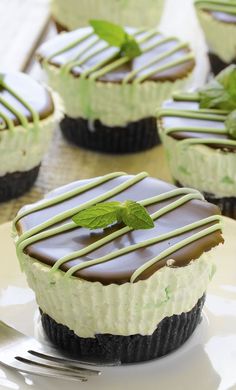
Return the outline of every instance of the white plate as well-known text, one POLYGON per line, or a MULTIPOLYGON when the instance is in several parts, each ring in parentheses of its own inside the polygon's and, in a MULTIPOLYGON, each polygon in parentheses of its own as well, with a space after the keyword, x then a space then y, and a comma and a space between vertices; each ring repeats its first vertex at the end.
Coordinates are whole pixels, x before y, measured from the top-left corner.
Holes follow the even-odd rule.
MULTIPOLYGON (((64 389, 71 390, 79 389, 92 390, 191 390, 231 390, 236 389, 236 239, 236 222, 225 217, 225 245, 218 247, 215 253, 218 259, 218 270, 209 288, 202 322, 189 340, 179 349, 168 356, 147 363, 109 368, 104 368, 101 377, 92 378, 85 384, 69 383, 61 381, 17 374, 7 369, 0 370, 0 389, 8 390, 12 389, 29 390, 29 385, 31 390, 60 390, 64 389)), ((38 312, 33 293, 27 286, 24 276, 20 271, 16 257, 14 245, 10 236, 11 227, 9 223, 0 226, 1 252, 0 295, 0 319, 15 327, 19 330, 29 335, 39 335, 38 328, 35 334, 35 325, 38 312)))

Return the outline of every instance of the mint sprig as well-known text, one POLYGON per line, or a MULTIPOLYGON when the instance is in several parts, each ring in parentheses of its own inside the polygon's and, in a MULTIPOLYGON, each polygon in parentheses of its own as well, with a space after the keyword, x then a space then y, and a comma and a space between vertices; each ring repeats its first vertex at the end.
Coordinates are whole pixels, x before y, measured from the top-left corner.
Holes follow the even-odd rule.
POLYGON ((225 125, 229 135, 232 137, 230 138, 236 139, 236 110, 233 110, 227 117, 225 123, 225 125))
POLYGON ((225 69, 221 72, 212 80, 202 88, 199 90, 200 102, 200 108, 215 108, 232 111, 232 110, 236 109, 236 65, 230 65, 225 69))
POLYGON ((90 20, 90 24, 93 28, 95 33, 102 39, 109 43, 112 46, 118 47, 120 50, 120 56, 127 56, 130 60, 140 55, 142 52, 137 42, 134 37, 126 32, 124 28, 116 24, 103 20, 90 20))
POLYGON ((124 202, 113 201, 113 202, 100 203, 89 208, 81 211, 71 218, 79 226, 91 229, 98 229, 107 227, 117 222, 122 222, 126 225, 136 230, 141 229, 149 229, 154 227, 154 223, 152 219, 146 210, 143 206, 136 202, 131 200, 128 200, 124 202))
POLYGON ((120 207, 118 212, 120 216, 122 221, 128 226, 133 228, 134 229, 149 229, 154 227, 154 223, 152 219, 144 207, 138 203, 130 200, 125 201, 120 207))

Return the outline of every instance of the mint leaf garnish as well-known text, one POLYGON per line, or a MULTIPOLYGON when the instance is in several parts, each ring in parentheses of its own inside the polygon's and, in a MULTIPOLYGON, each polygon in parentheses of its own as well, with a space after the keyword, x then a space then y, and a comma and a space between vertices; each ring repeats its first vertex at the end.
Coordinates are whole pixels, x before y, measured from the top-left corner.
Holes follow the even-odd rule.
POLYGON ((125 56, 129 57, 130 59, 134 58, 138 56, 142 53, 138 44, 135 39, 131 36, 128 36, 124 43, 121 46, 121 53, 125 56))
POLYGON ((235 88, 236 84, 236 65, 233 64, 227 67, 223 70, 216 76, 216 80, 223 85, 226 90, 228 90, 233 97, 236 97, 236 92, 235 88))
POLYGON ((125 40, 126 33, 124 29, 120 26, 116 24, 114 24, 104 20, 90 20, 90 24, 93 28, 95 33, 102 39, 109 43, 109 44, 113 46, 122 47, 121 46, 125 40))
POLYGON ((81 211, 79 213, 72 217, 72 220, 79 226, 91 229, 96 229, 108 227, 116 222, 122 222, 126 225, 134 229, 149 229, 154 227, 154 223, 152 219, 144 207, 138 203, 134 201, 129 200, 122 203, 117 201, 112 202, 100 203, 89 208, 81 211))
POLYGON ((119 207, 120 202, 109 202, 105 203, 101 203, 81 211, 71 219, 78 225, 86 228, 93 229, 104 228, 112 224, 117 221, 117 217, 116 213, 117 207, 119 207))
POLYGON ((225 108, 225 105, 227 105, 228 99, 228 95, 224 88, 219 82, 214 79, 207 84, 199 91, 200 101, 200 107, 203 108, 225 108))
POLYGON ((217 108, 231 111, 236 109, 236 65, 231 65, 225 69, 217 75, 217 77, 212 80, 202 88, 199 90, 200 102, 200 108, 217 108))
POLYGON ((120 215, 123 222, 128 226, 134 229, 149 229, 154 227, 154 223, 152 219, 143 206, 136 202, 129 200, 125 202, 124 202, 120 210, 120 215))
POLYGON ((112 46, 118 47, 120 50, 120 56, 126 56, 130 59, 139 56, 142 52, 137 42, 134 37, 126 32, 124 28, 116 24, 103 20, 90 20, 90 24, 93 28, 95 33, 102 39, 109 43, 112 46))
POLYGON ((234 139, 236 139, 236 110, 233 110, 227 117, 225 123, 225 125, 229 135, 234 139))

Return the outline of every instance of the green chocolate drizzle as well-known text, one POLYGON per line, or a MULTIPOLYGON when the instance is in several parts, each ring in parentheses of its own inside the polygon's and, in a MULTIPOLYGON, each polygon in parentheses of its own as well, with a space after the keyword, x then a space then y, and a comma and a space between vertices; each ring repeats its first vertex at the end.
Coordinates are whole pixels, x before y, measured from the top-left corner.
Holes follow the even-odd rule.
MULTIPOLYGON (((93 41, 88 43, 88 45, 79 51, 73 59, 66 62, 61 68, 61 74, 67 74, 72 71, 72 69, 79 66, 81 67, 85 65, 89 59, 93 58, 98 54, 104 53, 104 58, 94 65, 86 69, 81 68, 81 77, 91 78, 93 81, 131 61, 129 57, 118 57, 119 51, 117 48, 108 45, 107 43, 100 39, 90 30, 90 32, 85 34, 81 37, 68 45, 52 54, 42 61, 49 63, 55 57, 66 52, 75 47, 82 42, 86 42, 87 38, 95 37, 93 41), (112 54, 109 52, 106 56, 106 51, 111 48, 114 49, 112 54), (98 48, 95 47, 97 43, 100 44, 98 48), (89 52, 93 47, 94 49, 92 53, 89 52)), ((147 52, 158 46, 171 41, 176 41, 176 46, 160 54, 147 63, 132 71, 125 76, 123 82, 124 84, 133 80, 133 78, 135 83, 140 83, 142 82, 152 75, 160 73, 171 68, 189 61, 194 60, 194 56, 192 52, 183 53, 180 59, 166 61, 165 65, 159 65, 160 61, 167 58, 182 49, 189 48, 186 43, 181 43, 174 37, 163 38, 156 29, 150 30, 143 36, 139 38, 140 33, 144 33, 145 29, 140 29, 133 34, 135 37, 139 45, 145 44, 154 37, 160 37, 160 39, 156 42, 141 46, 142 53, 147 52), (151 71, 143 72, 150 67, 151 67, 151 71), (138 76, 141 71, 142 73, 138 76)))
MULTIPOLYGON (((225 122, 227 117, 228 112, 218 109, 200 109, 195 110, 191 109, 180 109, 164 108, 158 110, 157 114, 157 118, 160 119, 163 117, 174 117, 179 118, 200 119, 208 121, 225 122)), ((181 132, 190 133, 203 133, 223 135, 229 135, 226 127, 222 129, 210 127, 192 126, 182 126, 180 127, 167 127, 163 130, 165 134, 169 135, 175 133, 181 132)), ((236 140, 228 138, 229 139, 221 139, 213 138, 186 138, 182 140, 178 140, 181 146, 192 144, 221 145, 226 146, 236 146, 236 140)), ((199 100, 197 93, 191 94, 184 94, 173 94, 173 100, 175 101, 198 102, 199 100)))
MULTIPOLYGON (((5 83, 4 79, 4 75, 2 75, 0 82, 0 84, 1 88, 6 90, 9 93, 17 100, 30 112, 32 117, 33 122, 37 127, 39 124, 39 115, 37 111, 27 102, 12 89, 5 83)), ((24 128, 28 129, 29 127, 29 123, 27 117, 18 110, 11 104, 6 101, 1 95, 0 97, 0 103, 4 106, 18 118, 19 122, 24 128)), ((0 111, 0 116, 3 120, 5 127, 1 126, 1 130, 6 128, 6 125, 9 130, 13 131, 15 127, 14 123, 11 118, 10 119, 7 115, 0 111)))
MULTIPOLYGON (((159 255, 151 259, 135 271, 131 277, 130 282, 135 282, 139 276, 155 263, 164 259, 170 255, 175 251, 211 233, 222 229, 220 215, 214 215, 161 235, 114 251, 102 257, 84 262, 70 268, 65 274, 66 277, 71 277, 76 271, 109 261, 121 255, 129 253, 137 249, 145 247, 179 235, 200 227, 214 223, 213 225, 205 228, 199 232, 171 246, 166 250, 162 251, 159 255)), ((73 222, 68 222, 56 227, 53 225, 64 221, 78 212, 92 205, 108 199, 112 197, 142 180, 148 176, 147 172, 142 172, 110 190, 84 203, 77 207, 72 208, 55 216, 22 234, 17 241, 17 251, 19 256, 27 246, 31 244, 60 233, 65 232, 71 229, 81 229, 73 222)), ((159 195, 138 202, 144 206, 155 204, 170 199, 179 197, 150 216, 155 220, 194 199, 205 200, 199 191, 187 188, 178 188, 159 195)), ((121 172, 111 174, 107 175, 73 190, 68 191, 56 197, 41 202, 34 207, 30 207, 18 215, 14 221, 14 226, 22 218, 27 215, 36 211, 55 205, 83 192, 87 191, 107 181, 125 174, 121 172)), ((87 246, 80 250, 58 259, 51 269, 51 273, 60 268, 61 265, 71 260, 78 258, 91 252, 132 230, 132 228, 125 226, 87 246)))

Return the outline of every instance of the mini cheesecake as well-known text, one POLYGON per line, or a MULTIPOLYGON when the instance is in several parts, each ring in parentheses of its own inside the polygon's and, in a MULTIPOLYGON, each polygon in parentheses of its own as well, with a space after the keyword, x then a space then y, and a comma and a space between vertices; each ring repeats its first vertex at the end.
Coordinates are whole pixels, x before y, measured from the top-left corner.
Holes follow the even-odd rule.
POLYGON ((21 73, 10 73, 8 74, 1 74, 0 85, 0 186, 0 201, 5 201, 21 195, 32 186, 38 175, 41 161, 43 156, 46 151, 52 136, 52 132, 56 119, 56 112, 54 103, 51 95, 48 90, 25 74, 21 73))
POLYGON ((178 185, 183 186, 189 186, 197 189, 202 192, 207 200, 216 204, 220 207, 223 214, 236 219, 236 139, 233 139, 228 133, 225 124, 228 113, 218 109, 201 109, 198 94, 191 93, 187 94, 175 94, 172 100, 166 101, 158 112, 158 123, 159 133, 165 148, 170 168, 173 178, 178 185))
POLYGON ((73 30, 77 28, 86 26, 91 19, 101 19, 116 23, 123 25, 130 25, 134 27, 145 27, 147 28, 156 27, 160 21, 164 6, 164 0, 93 0, 51 0, 51 9, 52 15, 57 27, 58 31, 69 30, 73 30))
POLYGON ((195 0, 195 7, 199 21, 204 32, 209 51, 209 57, 212 70, 215 75, 229 65, 236 62, 236 2, 229 0, 195 0))
POLYGON ((165 355, 182 345, 190 336, 199 323, 207 286, 215 271, 214 247, 223 242, 221 227, 221 218, 218 207, 205 201, 203 197, 198 191, 187 188, 178 188, 172 185, 150 177, 144 172, 134 176, 118 172, 91 179, 78 181, 57 189, 48 195, 41 201, 20 210, 14 221, 14 231, 18 258, 25 273, 30 287, 34 290, 41 313, 43 327, 50 340, 61 349, 70 353, 73 357, 125 363, 144 361, 165 355), (140 202, 147 210, 154 222, 154 227, 150 229, 135 230, 120 223, 116 223, 103 229, 91 230, 76 225, 71 218, 77 213, 99 203, 114 200, 122 202, 129 199, 140 202))
POLYGON ((129 34, 135 37, 141 48, 142 54, 132 60, 127 57, 118 57, 119 49, 108 44, 97 36, 89 26, 69 33, 60 35, 43 45, 38 52, 38 57, 49 78, 49 83, 59 94, 64 102, 65 110, 65 116, 61 123, 62 132, 67 139, 80 146, 93 150, 110 153, 124 153, 135 152, 153 147, 158 141, 155 116, 156 106, 171 95, 171 92, 177 88, 182 89, 189 83, 195 63, 193 54, 186 43, 181 43, 177 38, 166 37, 154 30, 146 30, 128 29, 129 34))

